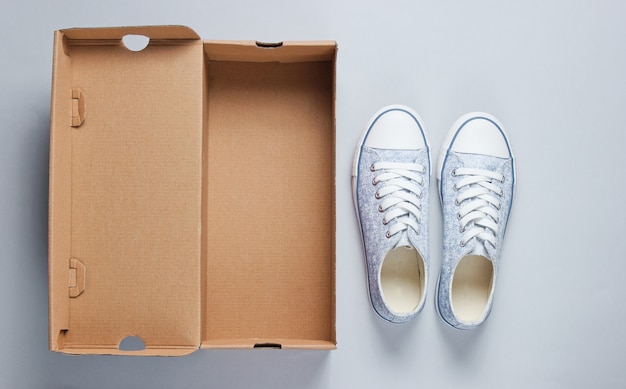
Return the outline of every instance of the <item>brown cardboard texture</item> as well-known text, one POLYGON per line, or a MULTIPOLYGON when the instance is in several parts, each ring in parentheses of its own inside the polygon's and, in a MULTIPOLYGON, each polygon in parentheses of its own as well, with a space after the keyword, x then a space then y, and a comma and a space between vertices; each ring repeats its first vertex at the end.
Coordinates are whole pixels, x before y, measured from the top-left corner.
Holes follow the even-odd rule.
POLYGON ((49 227, 49 349, 74 354, 183 355, 200 348, 246 348, 263 347, 317 349, 335 349, 335 282, 334 93, 336 44, 332 42, 288 42, 278 43, 203 41, 190 29, 182 26, 66 29, 55 32, 51 112, 49 227), (137 53, 126 48, 121 38, 130 34, 149 36, 149 45, 137 53), (120 343, 129 336, 139 337, 146 347, 134 351, 120 350, 120 343))

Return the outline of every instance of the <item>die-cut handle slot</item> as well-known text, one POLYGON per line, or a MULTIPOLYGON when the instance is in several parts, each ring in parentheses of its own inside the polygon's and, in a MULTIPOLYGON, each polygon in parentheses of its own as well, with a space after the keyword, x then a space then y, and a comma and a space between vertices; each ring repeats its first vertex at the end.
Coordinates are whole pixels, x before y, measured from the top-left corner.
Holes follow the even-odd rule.
POLYGON ((141 351, 146 349, 145 344, 139 337, 135 336, 126 336, 119 344, 118 349, 121 351, 141 351))
POLYGON ((150 38, 144 35, 133 34, 130 34, 123 36, 122 41, 125 47, 129 50, 135 52, 139 52, 143 50, 148 46, 150 42, 150 38))
POLYGON ((256 43, 257 47, 262 48, 278 48, 283 46, 283 42, 264 42, 256 41, 256 43))
POLYGON ((258 343, 254 345, 254 349, 282 349, 282 345, 278 343, 258 343))

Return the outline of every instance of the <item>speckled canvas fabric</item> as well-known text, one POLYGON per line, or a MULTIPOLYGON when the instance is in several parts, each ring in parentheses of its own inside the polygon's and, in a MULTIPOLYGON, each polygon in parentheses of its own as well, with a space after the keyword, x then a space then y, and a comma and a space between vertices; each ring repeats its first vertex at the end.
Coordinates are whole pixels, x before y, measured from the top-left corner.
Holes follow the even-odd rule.
POLYGON ((376 313, 388 321, 399 323, 407 321, 416 316, 423 309, 426 292, 422 296, 422 300, 412 312, 401 315, 391 311, 386 303, 381 289, 380 276, 381 266, 386 255, 391 249, 402 246, 415 247, 424 260, 425 276, 428 280, 429 267, 428 230, 430 159, 428 149, 415 150, 385 150, 370 148, 363 145, 358 162, 358 172, 355 180, 355 199, 363 240, 368 276, 368 289, 372 305, 376 313), (383 225, 384 212, 380 212, 378 208, 382 199, 376 199, 375 194, 383 183, 373 184, 373 179, 381 172, 373 172, 370 168, 372 164, 380 161, 391 162, 404 162, 417 163, 426 167, 426 171, 423 175, 424 181, 422 189, 420 229, 416 231, 410 228, 388 238, 384 235, 391 225, 383 225))

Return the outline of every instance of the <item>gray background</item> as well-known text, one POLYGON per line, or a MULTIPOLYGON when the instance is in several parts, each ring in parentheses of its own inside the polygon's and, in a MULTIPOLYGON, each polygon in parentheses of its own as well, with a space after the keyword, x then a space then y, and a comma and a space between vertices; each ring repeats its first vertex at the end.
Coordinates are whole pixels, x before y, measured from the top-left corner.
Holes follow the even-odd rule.
POLYGON ((0 388, 63 388, 282 387, 286 388, 533 387, 625 387, 625 322, 626 216, 623 199, 626 132, 623 114, 626 104, 626 5, 619 1, 394 1, 178 1, 67 1, 24 0, 4 2, 0 16, 0 223, 0 388), (339 42, 337 73, 337 322, 338 350, 330 352, 292 351, 201 351, 182 358, 142 358, 95 356, 71 357, 47 351, 47 218, 49 107, 53 30, 67 27, 129 25, 141 24, 185 24, 207 39, 250 39, 263 41, 333 39, 339 42), (482 328, 468 333, 447 328, 436 315, 432 298, 441 255, 441 216, 434 186, 431 195, 431 233, 432 269, 428 304, 419 318, 407 325, 388 325, 372 313, 366 293, 361 245, 351 197, 350 170, 353 152, 364 125, 378 108, 395 102, 415 108, 425 121, 435 157, 450 126, 459 115, 476 109, 493 113, 505 124, 517 158, 518 186, 504 249, 504 260, 492 316, 482 328))

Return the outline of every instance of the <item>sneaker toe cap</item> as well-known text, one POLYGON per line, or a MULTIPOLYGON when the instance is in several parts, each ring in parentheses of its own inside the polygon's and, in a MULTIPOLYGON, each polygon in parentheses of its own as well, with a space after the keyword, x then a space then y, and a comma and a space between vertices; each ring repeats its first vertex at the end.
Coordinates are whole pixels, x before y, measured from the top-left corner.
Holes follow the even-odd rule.
POLYGON ((420 118, 414 111, 407 107, 399 106, 389 106, 377 115, 370 127, 369 132, 365 141, 365 146, 380 149, 405 150, 416 150, 426 148, 427 144, 423 132, 420 118))
POLYGON ((467 116, 465 121, 461 124, 453 141, 449 148, 453 151, 463 153, 479 154, 493 156, 501 158, 510 158, 512 157, 509 145, 505 134, 501 124, 492 115, 481 113, 475 113, 467 116))

